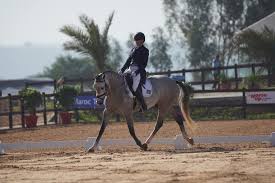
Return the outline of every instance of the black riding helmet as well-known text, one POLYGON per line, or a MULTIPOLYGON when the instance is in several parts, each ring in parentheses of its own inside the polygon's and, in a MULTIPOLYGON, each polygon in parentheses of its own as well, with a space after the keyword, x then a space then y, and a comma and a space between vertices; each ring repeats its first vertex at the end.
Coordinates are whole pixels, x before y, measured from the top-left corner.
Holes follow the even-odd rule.
POLYGON ((142 32, 138 32, 134 37, 135 42, 136 41, 140 40, 144 40, 145 42, 145 36, 142 32))

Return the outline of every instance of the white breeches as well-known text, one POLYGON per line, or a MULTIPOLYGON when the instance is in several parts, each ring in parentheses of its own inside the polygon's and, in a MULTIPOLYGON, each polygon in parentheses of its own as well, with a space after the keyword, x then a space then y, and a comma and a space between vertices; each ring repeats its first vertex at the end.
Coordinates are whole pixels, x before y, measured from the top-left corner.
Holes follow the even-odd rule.
POLYGON ((124 72, 126 73, 130 73, 133 79, 133 85, 132 87, 134 92, 136 91, 140 82, 141 77, 140 74, 135 75, 137 74, 135 73, 138 69, 138 67, 133 65, 132 65, 124 72))

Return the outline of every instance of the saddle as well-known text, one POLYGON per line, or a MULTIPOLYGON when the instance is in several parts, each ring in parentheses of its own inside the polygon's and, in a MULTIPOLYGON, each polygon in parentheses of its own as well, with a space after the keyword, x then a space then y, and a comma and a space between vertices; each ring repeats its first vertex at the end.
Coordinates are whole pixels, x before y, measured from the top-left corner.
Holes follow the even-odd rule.
MULTIPOLYGON (((132 98, 136 97, 135 96, 133 89, 133 76, 132 78, 131 74, 126 74, 124 77, 125 82, 127 87, 126 88, 128 95, 132 98)), ((146 78, 145 83, 143 84, 141 84, 143 97, 146 98, 151 96, 152 94, 152 86, 150 78, 146 78)))

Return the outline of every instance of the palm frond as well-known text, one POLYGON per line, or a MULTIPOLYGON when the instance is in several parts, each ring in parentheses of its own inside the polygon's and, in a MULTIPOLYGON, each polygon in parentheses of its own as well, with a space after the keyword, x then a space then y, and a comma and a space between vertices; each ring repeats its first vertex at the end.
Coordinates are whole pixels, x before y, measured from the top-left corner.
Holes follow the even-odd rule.
POLYGON ((65 50, 72 50, 84 55, 89 56, 91 55, 88 49, 87 49, 83 46, 81 42, 75 41, 68 41, 64 43, 63 46, 65 50))
POLYGON ((89 35, 89 41, 90 45, 94 45, 93 46, 97 45, 97 46, 99 45, 101 41, 100 40, 100 34, 98 25, 97 25, 92 22, 90 25, 90 26, 87 30, 87 31, 89 35))
POLYGON ((114 15, 114 11, 113 11, 108 18, 108 20, 107 20, 101 36, 101 43, 102 49, 101 47, 102 53, 104 56, 103 60, 107 60, 107 55, 109 54, 110 50, 110 46, 108 38, 108 34, 110 26, 111 26, 114 15))
POLYGON ((114 15, 115 12, 113 11, 110 15, 107 21, 103 30, 103 31, 102 35, 103 39, 107 39, 107 34, 108 36, 109 29, 111 25, 114 15))
POLYGON ((84 14, 79 17, 80 22, 84 25, 86 31, 89 36, 89 43, 94 45, 98 45, 98 44, 100 41, 100 36, 99 29, 98 25, 96 25, 93 19, 89 19, 89 17, 84 14))
POLYGON ((94 21, 94 20, 85 15, 84 14, 79 17, 80 22, 84 28, 84 29, 81 28, 68 25, 63 26, 60 30, 63 33, 72 38, 72 40, 64 43, 63 47, 67 50, 73 50, 79 53, 92 57, 95 62, 98 69, 98 71, 103 72, 105 68, 106 69, 108 65, 106 62, 108 62, 108 55, 110 51, 110 46, 108 40, 108 32, 114 15, 114 11, 109 17, 105 27, 104 28, 102 34, 101 33, 99 27, 94 21))
POLYGON ((82 25, 85 25, 83 26, 87 29, 86 30, 90 29, 90 25, 94 23, 93 20, 89 19, 89 17, 87 15, 83 14, 80 16, 79 15, 79 19, 82 25))
POLYGON ((61 32, 72 38, 73 38, 74 41, 81 42, 81 44, 84 48, 85 47, 88 45, 89 40, 89 36, 86 34, 80 29, 76 27, 68 25, 63 26, 60 30, 60 32, 61 32))

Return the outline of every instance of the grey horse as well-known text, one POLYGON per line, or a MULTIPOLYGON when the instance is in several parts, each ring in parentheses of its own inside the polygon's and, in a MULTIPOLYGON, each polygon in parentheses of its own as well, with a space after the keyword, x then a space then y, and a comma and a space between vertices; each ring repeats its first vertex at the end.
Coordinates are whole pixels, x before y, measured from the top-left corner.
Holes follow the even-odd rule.
POLYGON ((88 150, 88 152, 94 152, 96 149, 103 133, 107 125, 108 121, 108 114, 113 112, 118 113, 124 115, 125 119, 126 119, 129 131, 136 143, 142 150, 147 150, 149 144, 156 133, 162 127, 164 118, 168 111, 172 109, 174 115, 173 115, 181 130, 183 137, 189 144, 193 145, 194 142, 192 138, 187 135, 183 122, 183 116, 188 127, 192 130, 197 125, 191 118, 189 114, 189 102, 191 87, 188 85, 181 82, 178 82, 167 77, 161 76, 148 77, 151 81, 152 85, 152 95, 144 99, 148 107, 148 109, 154 106, 158 108, 158 114, 156 124, 154 129, 145 142, 143 143, 139 140, 135 133, 133 121, 134 104, 134 100, 128 94, 126 87, 125 81, 123 76, 115 72, 111 71, 106 71, 96 76, 94 83, 94 87, 96 91, 97 103, 102 104, 105 100, 105 107, 103 114, 102 122, 99 133, 94 144, 88 150))

